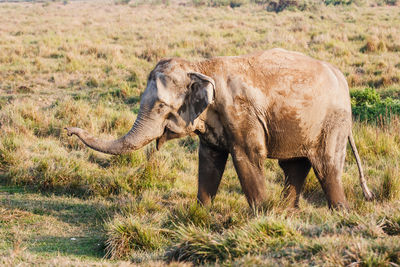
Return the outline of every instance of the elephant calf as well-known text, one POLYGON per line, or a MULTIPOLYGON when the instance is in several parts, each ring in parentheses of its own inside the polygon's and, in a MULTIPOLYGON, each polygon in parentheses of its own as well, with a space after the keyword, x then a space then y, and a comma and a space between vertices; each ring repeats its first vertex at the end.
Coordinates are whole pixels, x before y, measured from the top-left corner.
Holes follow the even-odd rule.
POLYGON ((141 98, 139 114, 131 130, 124 136, 116 140, 108 141, 97 139, 82 129, 73 127, 66 128, 69 136, 76 134, 87 146, 98 151, 110 154, 120 154, 141 148, 153 140, 157 140, 157 150, 167 140, 196 133, 200 138, 199 154, 198 201, 204 204, 209 204, 215 196, 223 173, 228 156, 230 154, 248 202, 251 206, 261 204, 266 196, 266 185, 263 167, 264 157, 278 159, 285 176, 285 195, 291 206, 297 206, 305 179, 312 166, 326 196, 330 207, 347 206, 341 179, 348 139, 357 162, 362 190, 367 200, 373 198, 366 184, 357 150, 352 135, 352 117, 348 85, 344 76, 338 69, 325 62, 314 59, 302 54, 281 49, 273 49, 249 55, 229 57, 219 57, 197 62, 191 62, 176 58, 161 60, 151 72, 148 78, 147 87, 141 98))

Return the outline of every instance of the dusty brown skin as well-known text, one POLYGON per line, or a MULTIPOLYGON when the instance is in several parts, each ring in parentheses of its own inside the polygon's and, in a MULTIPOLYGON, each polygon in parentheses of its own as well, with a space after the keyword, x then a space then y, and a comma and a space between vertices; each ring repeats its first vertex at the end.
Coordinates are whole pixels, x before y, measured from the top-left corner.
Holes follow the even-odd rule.
POLYGON ((327 63, 313 59, 302 54, 281 49, 273 49, 268 51, 237 57, 220 57, 194 63, 175 58, 160 61, 149 75, 147 87, 142 96, 139 115, 132 128, 125 136, 113 141, 106 141, 95 138, 82 129, 72 127, 68 128, 68 135, 77 135, 85 144, 94 149, 108 154, 122 154, 141 147, 156 139, 158 149, 167 140, 184 136, 194 132, 200 137, 199 158, 198 201, 204 204, 209 204, 215 196, 224 170, 228 154, 231 154, 243 190, 250 205, 260 205, 266 197, 266 186, 263 168, 263 161, 266 157, 277 159, 286 176, 284 194, 291 206, 297 206, 305 179, 312 166, 326 195, 330 207, 347 207, 341 179, 348 138, 356 158, 360 175, 360 180, 364 195, 368 200, 373 198, 366 185, 358 155, 351 132, 352 122, 349 92, 346 80, 339 70, 327 63))

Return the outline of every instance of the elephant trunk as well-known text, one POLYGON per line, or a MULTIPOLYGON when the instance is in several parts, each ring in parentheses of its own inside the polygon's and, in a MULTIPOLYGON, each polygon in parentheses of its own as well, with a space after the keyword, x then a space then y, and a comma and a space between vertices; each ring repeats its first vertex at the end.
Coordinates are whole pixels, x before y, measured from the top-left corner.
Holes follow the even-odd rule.
POLYGON ((100 139, 94 137, 86 131, 82 129, 74 127, 70 127, 66 128, 68 136, 76 135, 85 144, 89 147, 97 151, 109 154, 117 155, 127 153, 130 151, 139 149, 158 137, 156 131, 152 131, 151 126, 155 126, 149 121, 150 119, 144 112, 140 112, 134 124, 129 132, 124 136, 116 140, 109 141, 100 139))

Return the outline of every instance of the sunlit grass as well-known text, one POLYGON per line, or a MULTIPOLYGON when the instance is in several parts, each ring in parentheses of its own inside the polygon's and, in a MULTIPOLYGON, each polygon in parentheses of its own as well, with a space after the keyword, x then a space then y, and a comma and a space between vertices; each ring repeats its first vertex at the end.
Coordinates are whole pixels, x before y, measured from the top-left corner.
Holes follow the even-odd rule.
POLYGON ((374 88, 383 97, 400 98, 400 19, 397 7, 371 7, 374 1, 337 6, 323 5, 299 11, 266 12, 266 5, 256 5, 246 1, 228 1, 242 4, 238 7, 211 7, 210 1, 188 1, 184 6, 172 1, 132 1, 128 3, 89 2, 7 3, 0 6, 0 181, 11 186, 0 190, 0 265, 17 265, 23 263, 34 265, 84 265, 98 262, 107 265, 123 259, 150 266, 164 266, 170 261, 178 260, 211 265, 215 263, 236 266, 251 265, 344 265, 383 266, 400 263, 400 250, 397 240, 400 233, 399 220, 400 188, 398 160, 400 156, 400 122, 395 118, 390 124, 355 121, 353 131, 368 183, 376 198, 373 202, 365 203, 359 183, 357 166, 349 148, 343 175, 344 189, 350 205, 349 212, 329 211, 320 185, 312 171, 308 176, 298 210, 287 210, 281 199, 284 176, 275 160, 266 160, 264 164, 268 190, 264 209, 257 211, 249 209, 230 158, 218 193, 211 208, 196 204, 198 138, 190 137, 170 141, 159 151, 154 151, 154 144, 124 156, 108 156, 89 149, 76 138, 66 137, 64 126, 81 127, 102 138, 116 138, 129 130, 138 112, 140 96, 145 87, 148 73, 160 58, 175 56, 195 60, 217 56, 238 55, 276 47, 299 51, 334 64, 345 74, 350 86, 355 89, 374 88))

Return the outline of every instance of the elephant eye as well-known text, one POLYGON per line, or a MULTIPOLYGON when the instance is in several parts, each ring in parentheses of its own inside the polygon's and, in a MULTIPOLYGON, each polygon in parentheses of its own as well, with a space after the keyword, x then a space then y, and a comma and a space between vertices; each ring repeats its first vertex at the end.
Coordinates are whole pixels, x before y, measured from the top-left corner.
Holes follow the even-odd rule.
POLYGON ((157 112, 160 113, 165 112, 167 105, 167 104, 163 102, 159 102, 157 105, 157 112))

